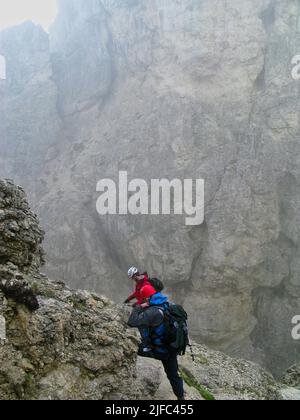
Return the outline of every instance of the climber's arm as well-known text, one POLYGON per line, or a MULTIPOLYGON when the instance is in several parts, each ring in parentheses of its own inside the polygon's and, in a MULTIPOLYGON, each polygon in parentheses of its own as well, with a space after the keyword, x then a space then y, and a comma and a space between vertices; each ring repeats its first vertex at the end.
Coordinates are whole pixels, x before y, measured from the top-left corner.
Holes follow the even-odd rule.
POLYGON ((151 307, 145 310, 145 309, 138 307, 133 310, 133 311, 129 319, 128 324, 130 327, 135 328, 139 328, 156 327, 162 323, 163 321, 163 315, 159 310, 158 308, 151 307))

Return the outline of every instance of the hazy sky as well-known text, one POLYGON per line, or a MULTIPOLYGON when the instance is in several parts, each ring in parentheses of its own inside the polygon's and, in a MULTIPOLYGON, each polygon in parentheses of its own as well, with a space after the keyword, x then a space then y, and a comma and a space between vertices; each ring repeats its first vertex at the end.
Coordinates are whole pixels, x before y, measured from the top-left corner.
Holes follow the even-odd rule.
POLYGON ((55 18, 57 9, 56 4, 56 0, 0 0, 0 30, 1 30, 7 27, 19 24, 27 20, 31 20, 36 23, 40 24, 47 30, 49 26, 55 18))

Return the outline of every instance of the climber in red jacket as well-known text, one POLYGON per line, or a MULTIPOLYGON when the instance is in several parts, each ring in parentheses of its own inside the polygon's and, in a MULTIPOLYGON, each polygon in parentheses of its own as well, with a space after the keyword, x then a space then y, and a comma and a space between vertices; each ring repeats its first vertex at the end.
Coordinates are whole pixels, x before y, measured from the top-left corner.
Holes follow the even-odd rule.
POLYGON ((136 285, 134 293, 128 297, 124 303, 127 304, 129 303, 134 299, 138 300, 131 306, 135 306, 140 305, 143 303, 143 296, 141 292, 143 287, 147 285, 149 285, 150 287, 149 278, 147 272, 140 274, 138 269, 135 267, 131 267, 128 272, 128 277, 135 281, 136 285))

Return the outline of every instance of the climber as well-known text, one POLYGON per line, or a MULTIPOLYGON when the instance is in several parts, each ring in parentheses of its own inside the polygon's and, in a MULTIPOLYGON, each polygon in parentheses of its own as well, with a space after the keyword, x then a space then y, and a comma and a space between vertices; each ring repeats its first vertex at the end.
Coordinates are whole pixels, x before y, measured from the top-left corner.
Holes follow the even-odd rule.
POLYGON ((129 319, 128 324, 130 327, 139 329, 142 336, 142 342, 139 348, 138 354, 143 357, 148 357, 153 358, 162 362, 165 371, 172 387, 174 393, 179 400, 185 400, 184 394, 183 381, 179 374, 179 370, 177 356, 177 352, 164 345, 163 341, 163 337, 166 331, 164 320, 164 308, 168 308, 168 299, 159 292, 157 293, 155 289, 150 285, 146 285, 141 290, 141 297, 144 302, 140 305, 135 307, 129 319))
MULTIPOLYGON (((139 352, 144 353, 142 354, 146 356, 146 352, 147 353, 152 351, 151 342, 150 332, 149 328, 140 327, 137 329, 139 329, 141 336, 141 343, 139 347, 139 352)), ((143 302, 139 305, 135 305, 143 309, 147 309, 150 305, 149 301, 148 296, 152 296, 156 294, 157 292, 151 285, 146 284, 141 290, 140 295, 141 293, 141 298, 143 302)))
POLYGON ((136 285, 134 293, 127 298, 124 303, 125 304, 129 304, 132 300, 136 299, 136 302, 131 306, 135 307, 136 305, 140 305, 143 301, 142 297, 141 296, 141 291, 143 287, 150 284, 149 281, 149 277, 146 271, 142 274, 141 275, 136 267, 131 267, 128 271, 128 277, 133 280, 135 281, 136 285))

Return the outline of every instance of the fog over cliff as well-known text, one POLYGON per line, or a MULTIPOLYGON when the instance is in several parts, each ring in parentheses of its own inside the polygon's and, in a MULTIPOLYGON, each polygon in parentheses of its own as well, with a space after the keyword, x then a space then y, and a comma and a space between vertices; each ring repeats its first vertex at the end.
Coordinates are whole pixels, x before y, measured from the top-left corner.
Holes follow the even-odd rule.
POLYGON ((134 264, 163 279, 171 296, 189 311, 193 339, 221 350, 259 362, 277 375, 300 358, 300 342, 292 339, 292 318, 300 313, 300 99, 299 82, 293 76, 293 57, 300 54, 300 1, 291 0, 59 0, 59 15, 48 34, 39 26, 29 22, 0 32, 0 53, 6 60, 6 80, 0 80, 0 177, 9 177, 26 189, 46 231, 47 275, 66 281, 73 287, 90 289, 105 294, 119 302, 123 301, 131 287, 126 275, 128 267, 134 264), (127 171, 129 179, 205 179, 205 222, 199 226, 186 226, 182 216, 98 216, 96 184, 102 178, 118 179, 119 171, 127 171))

